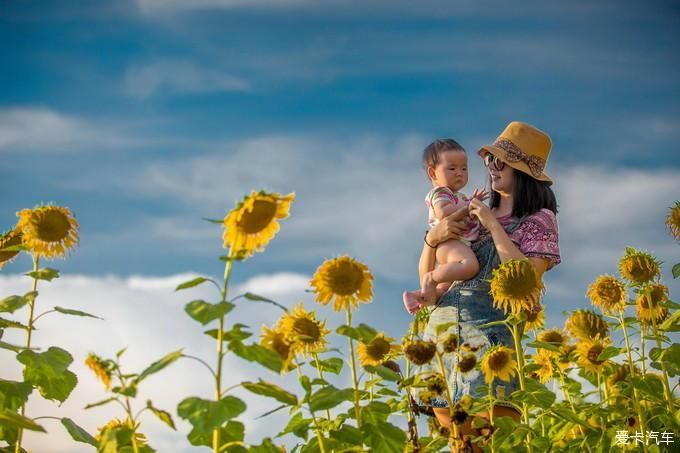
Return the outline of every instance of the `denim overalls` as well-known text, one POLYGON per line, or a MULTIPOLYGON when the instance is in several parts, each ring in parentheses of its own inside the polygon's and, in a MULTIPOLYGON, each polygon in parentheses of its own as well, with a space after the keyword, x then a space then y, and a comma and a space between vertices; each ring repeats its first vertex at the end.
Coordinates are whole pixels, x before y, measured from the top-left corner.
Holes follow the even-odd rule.
MULTIPOLYGON (((477 387, 485 385, 484 376, 479 366, 482 358, 491 345, 502 344, 515 351, 512 335, 506 325, 498 325, 481 328, 477 326, 495 321, 504 320, 506 316, 502 310, 494 308, 492 299, 489 293, 490 288, 489 283, 493 270, 499 266, 500 262, 495 245, 490 234, 471 245, 479 263, 480 271, 472 280, 457 282, 440 298, 438 303, 431 311, 429 320, 422 339, 436 341, 436 326, 443 324, 456 322, 440 334, 440 339, 447 337, 449 333, 456 333, 458 337, 458 351, 443 354, 443 361, 452 398, 455 404, 465 394, 478 398, 485 396, 476 391, 477 387), (461 356, 464 363, 470 364, 471 353, 475 356, 477 365, 472 370, 461 371, 458 366, 461 356)), ((510 395, 519 388, 519 381, 516 374, 510 382, 501 381, 496 377, 492 383, 492 391, 499 406, 513 406, 501 400, 508 400, 510 395)), ((415 373, 440 372, 438 361, 434 359, 429 364, 415 368, 415 373)), ((425 404, 416 397, 419 405, 439 407, 448 407, 448 403, 444 397, 433 399, 431 404, 425 404)), ((504 229, 508 233, 512 233, 518 228, 523 219, 519 219, 504 229)))

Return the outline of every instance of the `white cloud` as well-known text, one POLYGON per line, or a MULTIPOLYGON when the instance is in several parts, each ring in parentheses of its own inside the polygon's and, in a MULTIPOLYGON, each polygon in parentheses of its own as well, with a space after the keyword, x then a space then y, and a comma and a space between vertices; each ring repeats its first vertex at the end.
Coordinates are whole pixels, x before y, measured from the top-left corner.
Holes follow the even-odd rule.
POLYGON ((134 138, 113 128, 99 125, 91 121, 42 107, 22 107, 20 108, 0 108, 0 152, 7 152, 27 150, 39 152, 58 152, 79 151, 87 147, 94 147, 98 149, 124 146, 144 143, 143 140, 134 138))
POLYGON ((212 69, 199 66, 189 61, 179 60, 162 60, 131 67, 126 71, 124 79, 125 88, 128 93, 134 96, 143 98, 153 96, 157 94, 185 94, 230 91, 246 91, 250 89, 250 84, 244 79, 212 69))
MULTIPOLYGON (((39 320, 33 344, 44 349, 53 345, 62 347, 73 355, 75 361, 70 368, 78 375, 79 383, 69 399, 60 407, 33 394, 29 402, 28 416, 48 415, 71 418, 91 433, 113 417, 122 417, 121 408, 114 404, 85 411, 83 406, 106 398, 103 387, 83 364, 87 352, 94 352, 103 357, 112 358, 118 349, 128 347, 122 359, 124 370, 138 372, 166 353, 183 348, 185 353, 200 357, 210 363, 215 363, 214 341, 201 333, 212 326, 202 327, 183 313, 184 303, 195 299, 216 300, 218 296, 215 286, 207 284, 182 292, 173 292, 177 284, 196 275, 188 273, 164 277, 133 276, 124 279, 115 275, 101 276, 66 276, 39 286, 38 313, 57 305, 86 311, 104 318, 100 320, 51 314, 39 320)), ((150 416, 142 418, 143 431, 147 434, 152 445, 160 451, 193 451, 185 437, 191 427, 175 415, 177 405, 182 399, 194 395, 212 399, 214 390, 212 378, 199 363, 188 360, 181 360, 158 374, 150 377, 140 387, 139 396, 134 404, 136 408, 143 407, 145 399, 152 399, 156 406, 170 412, 178 425, 178 432, 174 432, 150 416)), ((309 276, 288 273, 259 276, 232 287, 233 295, 252 291, 290 306, 302 296, 308 285, 309 276)), ((258 444, 262 437, 275 435, 286 423, 285 412, 258 420, 253 419, 276 406, 271 400, 259 397, 238 389, 235 393, 247 402, 248 411, 239 418, 246 426, 247 441, 258 444)), ((87 445, 74 443, 57 421, 42 420, 50 435, 26 432, 26 447, 38 451, 61 452, 83 452, 92 450, 87 445)), ((240 299, 230 318, 250 325, 255 339, 259 336, 261 324, 272 324, 281 314, 276 307, 240 299)), ((225 364, 225 386, 260 376, 296 391, 295 379, 280 378, 263 369, 229 355, 225 364)), ((27 277, 18 275, 0 275, 0 293, 4 295, 25 293, 31 283, 27 277)), ((4 379, 21 379, 19 365, 7 350, 0 350, 4 379)), ((2 340, 20 345, 25 337, 7 329, 2 340)), ((14 320, 28 315, 22 310, 14 320)))

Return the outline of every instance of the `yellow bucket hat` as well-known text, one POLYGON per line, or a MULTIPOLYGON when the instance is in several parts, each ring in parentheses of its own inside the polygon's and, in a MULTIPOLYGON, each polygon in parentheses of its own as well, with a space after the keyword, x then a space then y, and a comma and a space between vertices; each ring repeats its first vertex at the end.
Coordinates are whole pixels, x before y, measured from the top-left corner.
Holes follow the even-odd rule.
POLYGON ((477 153, 483 157, 485 153, 489 152, 513 168, 529 175, 538 180, 552 184, 552 180, 544 172, 551 149, 551 140, 548 134, 526 123, 514 121, 509 124, 493 144, 483 146, 477 153))

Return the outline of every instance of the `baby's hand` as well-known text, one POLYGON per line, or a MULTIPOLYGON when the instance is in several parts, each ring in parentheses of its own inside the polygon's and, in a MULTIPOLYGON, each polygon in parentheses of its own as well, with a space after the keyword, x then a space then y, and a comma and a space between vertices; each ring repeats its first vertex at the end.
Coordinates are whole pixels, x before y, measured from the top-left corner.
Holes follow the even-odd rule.
POLYGON ((484 201, 489 198, 490 194, 485 188, 481 188, 483 189, 475 189, 472 195, 472 197, 481 201, 484 201))

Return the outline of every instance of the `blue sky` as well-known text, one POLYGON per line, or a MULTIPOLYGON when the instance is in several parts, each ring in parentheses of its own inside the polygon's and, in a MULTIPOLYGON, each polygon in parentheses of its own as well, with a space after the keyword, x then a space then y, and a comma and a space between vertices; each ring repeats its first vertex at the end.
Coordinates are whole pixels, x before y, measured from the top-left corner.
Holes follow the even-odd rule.
MULTIPOLYGON (((65 275, 82 275, 89 283, 104 278, 167 278, 189 272, 220 275, 220 230, 200 217, 222 217, 246 191, 261 188, 298 195, 291 215, 268 250, 235 269, 236 282, 260 281, 262 293, 271 290, 264 276, 288 272, 294 289, 325 259, 345 252, 368 264, 376 275, 375 302, 361 310, 357 318, 400 338, 410 317, 401 309, 400 292, 417 284, 416 264, 427 215, 422 200, 429 187, 419 163, 421 149, 437 137, 455 137, 470 151, 471 190, 484 184, 483 168, 474 151, 495 138, 510 120, 523 120, 550 133, 554 144, 548 167, 560 205, 560 238, 564 263, 546 275, 548 320, 561 323, 561 311, 589 305, 583 293, 598 274, 616 272, 616 262, 627 245, 653 251, 669 265, 680 260, 679 248, 662 225, 666 210, 680 195, 680 8, 673 2, 591 1, 557 2, 388 2, 236 0, 81 2, 0 1, 0 182, 0 228, 13 226, 16 211, 48 200, 71 207, 81 224, 81 244, 67 261, 55 263, 65 275)), ((4 275, 21 273, 29 264, 24 258, 2 270, 4 275)), ((680 289, 666 266, 665 275, 672 292, 680 289)), ((118 341, 133 342, 137 335, 132 329, 118 341)), ((311 299, 301 290, 290 301, 311 299)))

